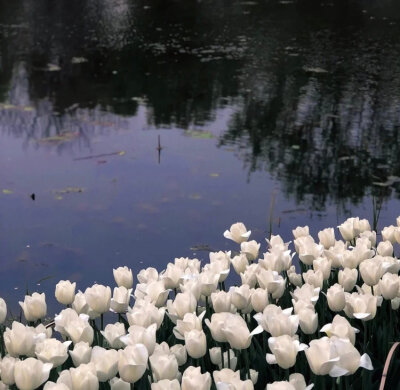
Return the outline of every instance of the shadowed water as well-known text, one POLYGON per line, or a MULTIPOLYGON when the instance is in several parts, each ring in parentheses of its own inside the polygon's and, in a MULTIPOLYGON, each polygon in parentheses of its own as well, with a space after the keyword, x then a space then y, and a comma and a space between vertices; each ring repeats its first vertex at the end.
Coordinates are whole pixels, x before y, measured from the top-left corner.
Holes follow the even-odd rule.
POLYGON ((113 266, 128 264, 136 271, 151 264, 161 269, 167 262, 181 256, 208 256, 197 247, 206 244, 215 249, 230 249, 221 232, 239 219, 253 230, 254 239, 263 241, 272 220, 273 230, 289 241, 291 229, 309 223, 314 234, 324 227, 337 225, 350 215, 372 218, 372 196, 384 200, 380 224, 392 224, 400 211, 398 197, 400 189, 400 159, 398 151, 400 120, 400 7, 394 2, 345 2, 201 1, 107 0, 98 1, 0 1, 0 259, 2 267, 0 295, 12 302, 22 298, 26 288, 51 292, 58 279, 74 279, 82 289, 94 282, 111 283, 113 266))

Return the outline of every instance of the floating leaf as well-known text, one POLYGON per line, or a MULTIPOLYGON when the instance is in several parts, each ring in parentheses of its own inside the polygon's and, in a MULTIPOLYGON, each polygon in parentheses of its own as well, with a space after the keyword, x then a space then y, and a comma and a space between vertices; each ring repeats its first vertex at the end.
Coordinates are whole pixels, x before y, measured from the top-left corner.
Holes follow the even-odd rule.
POLYGON ((2 190, 3 194, 10 195, 8 194, 13 194, 13 191, 8 189, 4 189, 2 190))
POLYGON ((125 151, 121 151, 117 153, 119 154, 117 155, 122 156, 126 154, 126 152, 125 151))
POLYGON ((192 194, 190 194, 189 197, 190 199, 197 200, 202 199, 202 196, 200 194, 196 193, 192 194))
POLYGON ((63 189, 53 191, 57 194, 75 193, 80 193, 84 192, 84 189, 80 187, 72 187, 70 186, 63 189))
POLYGON ((183 134, 185 135, 193 138, 204 139, 210 139, 214 137, 212 133, 207 131, 193 130, 188 130, 183 134))
POLYGON ((218 177, 219 177, 219 173, 210 173, 210 176, 215 178, 218 177))

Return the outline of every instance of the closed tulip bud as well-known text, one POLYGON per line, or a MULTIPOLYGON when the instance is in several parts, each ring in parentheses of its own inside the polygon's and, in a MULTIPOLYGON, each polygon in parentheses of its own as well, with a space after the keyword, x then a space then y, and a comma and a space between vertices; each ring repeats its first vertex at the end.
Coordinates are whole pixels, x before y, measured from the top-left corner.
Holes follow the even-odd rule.
POLYGON ((115 349, 119 349, 124 347, 126 345, 119 339, 126 334, 125 327, 123 323, 118 322, 114 324, 107 324, 103 332, 102 330, 101 333, 108 343, 111 348, 115 349))
POLYGON ((67 341, 63 343, 55 339, 44 339, 44 340, 36 344, 35 353, 38 359, 45 363, 52 363, 53 367, 57 367, 63 364, 67 360, 68 356, 68 348, 72 341, 67 341))
POLYGON ((246 268, 249 264, 249 262, 246 255, 242 253, 236 256, 231 259, 231 262, 234 268, 236 273, 240 275, 240 274, 245 272, 246 268))
POLYGON ((335 268, 340 268, 342 265, 343 254, 345 253, 347 248, 346 244, 342 241, 335 241, 335 242, 334 246, 330 247, 329 249, 325 249, 323 252, 325 257, 332 261, 332 267, 335 268))
POLYGON ((332 322, 323 326, 319 331, 326 333, 328 337, 336 336, 337 338, 347 339, 354 345, 356 337, 355 334, 359 332, 359 329, 353 328, 346 318, 341 316, 337 314, 334 318, 332 322))
POLYGON ((120 378, 126 382, 133 383, 137 381, 142 377, 146 370, 147 366, 148 356, 148 352, 146 347, 142 344, 137 344, 135 345, 126 347, 125 349, 119 351, 119 358, 118 367, 120 378))
POLYGON ((153 323, 157 323, 157 329, 159 329, 163 321, 165 313, 165 308, 158 308, 153 304, 147 301, 143 300, 141 301, 136 301, 136 302, 133 308, 128 308, 127 318, 130 326, 137 325, 147 327, 153 323))
POLYGON ((36 335, 33 328, 24 326, 24 325, 15 321, 12 324, 12 328, 7 328, 3 335, 4 339, 5 346, 8 352, 12 357, 25 356, 34 356, 35 346, 37 340, 46 338, 44 334, 40 335, 36 335))
POLYGON ((392 300, 393 299, 397 296, 399 289, 399 279, 398 275, 394 274, 386 273, 379 282, 379 288, 382 295, 384 299, 388 300, 392 300))
POLYGON ((199 275, 198 280, 200 284, 200 290, 202 295, 207 296, 211 296, 212 293, 216 291, 219 279, 219 275, 214 273, 210 271, 204 271, 200 274, 199 275))
POLYGON ((3 324, 6 318, 7 314, 7 307, 6 303, 3 298, 0 298, 0 325, 3 324))
POLYGON ((255 264, 248 265, 243 273, 240 274, 242 285, 246 284, 247 285, 251 288, 255 287, 257 283, 257 275, 259 271, 259 264, 253 263, 255 264))
POLYGON ((296 239, 295 242, 296 251, 298 252, 299 258, 304 264, 308 265, 312 265, 313 261, 314 260, 322 255, 324 247, 315 243, 313 238, 310 236, 303 236, 296 239))
POLYGON ((182 377, 181 388, 183 390, 194 390, 192 389, 201 390, 210 390, 212 382, 210 373, 207 372, 202 375, 200 367, 189 366, 184 372, 182 377))
POLYGON ((149 283, 153 281, 157 281, 159 279, 159 275, 157 270, 156 269, 152 267, 148 267, 147 269, 142 269, 137 276, 137 280, 138 279, 140 283, 145 283, 145 284, 149 283))
POLYGON ((330 276, 331 272, 332 265, 332 261, 327 259, 327 258, 320 257, 313 261, 313 265, 314 271, 321 271, 323 275, 323 280, 328 280, 330 276))
POLYGON ((84 342, 80 342, 76 344, 75 343, 74 349, 69 351, 69 353, 72 359, 74 366, 77 367, 81 365, 82 364, 86 364, 90 362, 92 351, 92 349, 88 343, 84 342))
POLYGON ((165 288, 170 289, 175 289, 179 287, 180 281, 181 278, 184 272, 179 266, 172 263, 169 263, 166 270, 160 275, 161 279, 164 281, 165 287, 165 288))
POLYGON ((15 382, 17 386, 21 390, 33 390, 37 388, 41 385, 48 380, 50 371, 52 367, 52 363, 44 363, 39 360, 33 358, 29 358, 22 361, 16 361, 14 371, 15 382))
POLYGON ((229 262, 227 266, 225 262, 221 261, 217 261, 217 262, 210 263, 205 265, 203 269, 203 271, 209 272, 218 275, 218 282, 220 283, 224 281, 225 281, 229 274, 230 270, 230 264, 229 262))
POLYGON ((370 286, 375 286, 379 281, 384 272, 382 267, 382 263, 379 261, 374 260, 376 259, 369 259, 362 262, 359 267, 361 275, 362 278, 365 283, 370 286))
POLYGON ((159 381, 165 379, 172 380, 177 378, 178 370, 178 363, 176 358, 174 354, 154 353, 150 358, 150 363, 152 368, 154 380, 158 382, 159 381))
POLYGON ((288 277, 291 284, 297 287, 301 287, 303 284, 303 282, 302 275, 295 272, 291 272, 290 275, 288 272, 288 277))
POLYGON ((289 376, 289 383, 294 386, 295 390, 311 390, 311 389, 314 385, 307 386, 303 375, 299 373, 294 373, 289 376))
POLYGON ((118 286, 119 287, 123 286, 127 289, 131 289, 133 286, 133 277, 132 270, 126 266, 122 267, 118 267, 117 269, 113 269, 113 274, 115 281, 118 286))
POLYGON ((86 300, 85 295, 85 294, 80 291, 77 293, 76 294, 74 300, 72 304, 72 308, 76 311, 77 314, 88 314, 89 312, 89 306, 86 300))
POLYGON ((56 286, 55 292, 55 296, 58 302, 64 305, 69 305, 73 302, 75 297, 75 293, 76 283, 72 283, 68 280, 64 281, 65 280, 61 280, 56 286))
POLYGON ((353 294, 345 293, 346 301, 344 311, 349 318, 356 318, 365 321, 371 320, 375 317, 377 308, 377 297, 370 294, 365 294, 351 293, 353 294))
POLYGON ((202 330, 202 320, 204 316, 207 313, 204 311, 198 316, 197 317, 195 313, 186 313, 183 318, 182 320, 177 320, 177 323, 173 330, 173 332, 176 338, 180 340, 184 340, 184 334, 194 329, 201 330, 202 330))
POLYGON ((299 322, 300 327, 304 334, 313 334, 317 331, 318 325, 318 314, 312 309, 304 308, 306 309, 303 309, 298 312, 299 322))
POLYGON ((118 370, 118 366, 119 356, 117 351, 112 349, 107 350, 98 346, 94 346, 92 352, 91 357, 91 361, 95 366, 97 377, 100 382, 105 382, 116 376, 118 370))
POLYGON ((381 231, 383 241, 389 241, 393 244, 396 242, 395 231, 396 233, 397 227, 392 225, 387 227, 386 227, 381 231))
POLYGON ((226 252, 220 251, 218 252, 210 252, 209 254, 210 264, 217 263, 221 264, 222 269, 229 269, 230 267, 231 257, 231 253, 230 251, 226 252))
POLYGON ((298 287, 292 292, 291 293, 292 297, 297 301, 303 300, 304 301, 311 303, 315 305, 319 298, 320 288, 316 288, 312 285, 306 282, 303 286, 299 287, 298 287))
POLYGON ((294 313, 298 315, 299 312, 304 309, 309 309, 313 311, 315 311, 314 305, 310 302, 309 301, 301 300, 295 301, 297 300, 292 299, 292 303, 294 311, 294 313))
POLYGON ((178 366, 181 366, 185 364, 187 360, 187 352, 185 346, 181 344, 175 344, 170 348, 170 352, 174 354, 177 360, 178 364, 178 366))
POLYGON ((303 278, 305 282, 312 285, 316 288, 322 288, 324 279, 323 274, 321 270, 316 271, 310 270, 309 270, 305 273, 303 273, 303 278))
POLYGON ((335 245, 336 239, 335 241, 335 236, 334 229, 332 228, 326 228, 318 233, 318 237, 320 241, 320 245, 321 243, 323 245, 325 249, 329 249, 331 247, 335 245))
POLYGON ((298 352, 306 349, 308 347, 304 344, 302 344, 297 340, 288 335, 283 335, 276 338, 272 337, 268 339, 268 344, 272 354, 267 354, 266 359, 269 364, 278 364, 282 368, 287 369, 294 366, 298 352))
POLYGON ((348 218, 345 222, 338 226, 340 232, 342 236, 345 241, 350 241, 354 239, 355 237, 359 235, 360 231, 358 227, 359 222, 359 218, 348 218))
POLYGON ((231 294, 227 292, 223 291, 219 291, 211 294, 211 299, 213 308, 216 313, 222 312, 226 312, 230 311, 231 307, 231 294))
POLYGON ((15 384, 14 370, 16 362, 19 361, 18 359, 8 355, 6 355, 2 360, 0 363, 0 367, 1 377, 2 382, 7 385, 11 385, 15 384))
POLYGON ((245 320, 239 315, 235 314, 228 313, 227 317, 226 317, 221 329, 225 336, 232 349, 239 349, 237 350, 247 349, 250 345, 252 336, 262 332, 262 327, 258 327, 250 333, 245 320))
POLYGON ((252 241, 246 242, 241 243, 241 252, 245 254, 250 261, 256 260, 258 258, 259 252, 260 244, 253 240, 252 241))
POLYGON ((111 296, 111 291, 110 287, 98 284, 94 284, 93 286, 86 289, 85 293, 85 297, 88 304, 91 309, 96 312, 101 314, 106 312, 110 310, 111 296))
POLYGON ((211 321, 207 319, 205 321, 206 325, 207 325, 211 332, 211 334, 214 340, 218 342, 227 342, 227 338, 225 332, 223 332, 222 328, 226 319, 229 315, 231 313, 224 312, 222 313, 216 313, 212 314, 211 319, 211 321))
POLYGON ((331 311, 338 312, 343 310, 345 306, 345 301, 344 288, 339 284, 334 284, 334 285, 330 287, 327 291, 327 297, 328 305, 331 311))
POLYGON ((151 386, 151 390, 181 390, 181 387, 179 381, 176 379, 172 380, 162 380, 156 383, 152 383, 151 386))
POLYGON ((393 254, 393 246, 391 242, 389 241, 383 241, 379 243, 376 249, 377 249, 377 254, 383 256, 392 256, 393 254))
POLYGON ((239 310, 243 310, 247 308, 250 304, 252 291, 248 285, 244 284, 239 287, 236 287, 232 286, 229 290, 229 292, 231 296, 231 301, 234 306, 239 310))
POLYGON ((152 324, 146 328, 136 325, 131 326, 128 330, 128 335, 121 337, 121 341, 126 345, 130 345, 141 344, 145 345, 150 356, 153 352, 156 344, 156 336, 157 324, 152 324))
POLYGON ((109 383, 110 385, 110 390, 130 390, 131 388, 131 384, 122 380, 122 379, 116 377, 112 379, 111 379, 109 383))
POLYGON ((349 292, 352 291, 357 281, 358 276, 358 272, 357 269, 353 269, 345 268, 344 269, 339 271, 338 278, 338 280, 339 284, 343 286, 345 292, 349 292))
POLYGON ((233 241, 239 244, 243 242, 247 241, 251 233, 251 231, 247 231, 247 230, 244 224, 240 222, 231 225, 229 232, 227 229, 224 233, 224 237, 233 241))
POLYGON ((24 302, 19 302, 20 305, 24 313, 26 320, 32 322, 36 321, 45 317, 47 313, 47 307, 45 299, 45 293, 40 294, 35 292, 32 296, 26 295, 24 302))
POLYGON ((185 340, 185 344, 188 355, 193 358, 196 359, 203 357, 206 353, 207 349, 207 345, 206 338, 204 331, 200 331, 196 329, 189 331, 184 334, 185 340))
POLYGON ((269 303, 268 295, 268 291, 264 289, 260 288, 256 288, 251 295, 251 305, 256 312, 262 312, 269 303))
POLYGON ((99 386, 99 381, 97 377, 95 365, 92 362, 87 364, 83 364, 76 368, 70 368, 72 387, 73 390, 98 390, 99 386))
POLYGON ((302 227, 298 226, 300 227, 296 227, 296 229, 292 230, 293 235, 295 239, 305 236, 309 236, 309 227, 307 226, 302 227))
POLYGON ((131 292, 132 291, 127 289, 123 286, 119 287, 115 287, 113 293, 113 297, 110 304, 111 310, 117 313, 125 313, 128 309, 130 298, 131 292))

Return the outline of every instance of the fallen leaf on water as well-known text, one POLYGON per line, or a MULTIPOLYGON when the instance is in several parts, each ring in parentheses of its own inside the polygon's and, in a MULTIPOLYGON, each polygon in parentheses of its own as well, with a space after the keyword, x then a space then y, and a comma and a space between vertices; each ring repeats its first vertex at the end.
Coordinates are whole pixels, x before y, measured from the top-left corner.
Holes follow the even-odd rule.
POLYGON ((55 199, 57 200, 61 200, 64 198, 61 196, 55 196, 55 199))
POLYGON ((214 178, 219 177, 219 173, 210 173, 211 178, 212 177, 216 177, 214 178))
POLYGON ((207 131, 193 130, 188 130, 184 132, 184 135, 194 138, 201 139, 210 139, 214 137, 212 133, 207 131))
POLYGON ((76 193, 80 193, 84 192, 84 188, 79 187, 75 187, 69 186, 59 190, 55 190, 53 191, 57 194, 76 193))
POLYGON ((57 144, 67 142, 77 138, 80 136, 79 132, 64 132, 60 134, 53 136, 42 138, 36 141, 39 143, 44 143, 53 144, 51 143, 57 144))
POLYGON ((320 67, 308 67, 304 66, 303 69, 305 71, 311 73, 328 73, 328 71, 320 67))
POLYGON ((126 152, 125 151, 121 151, 117 154, 120 156, 122 156, 126 154, 126 152))
POLYGON ((13 191, 8 189, 4 189, 2 190, 3 194, 9 195, 7 194, 13 194, 13 191))

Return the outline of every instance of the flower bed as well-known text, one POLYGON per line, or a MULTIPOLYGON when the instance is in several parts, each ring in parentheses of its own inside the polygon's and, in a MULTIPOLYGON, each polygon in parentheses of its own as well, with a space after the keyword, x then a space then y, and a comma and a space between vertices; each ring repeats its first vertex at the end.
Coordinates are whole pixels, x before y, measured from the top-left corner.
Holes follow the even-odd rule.
MULTIPOLYGON (((382 240, 377 246, 375 233, 366 219, 350 218, 338 227, 343 240, 337 240, 332 227, 318 233, 318 243, 310 236, 308 226, 294 229, 294 253, 279 235, 267 239, 267 251, 260 256, 260 243, 249 241, 250 233, 241 222, 234 224, 223 235, 235 243, 237 252, 214 252, 209 255, 210 263, 202 265, 198 259, 177 258, 161 273, 151 267, 138 272, 135 290, 131 271, 127 266, 114 269, 116 285, 112 294, 110 287, 96 284, 82 292, 76 292, 76 284, 62 280, 56 285, 55 296, 60 304, 66 306, 54 319, 54 329, 41 323, 48 312, 44 294, 33 293, 20 302, 27 325, 16 322, 0 332, 1 372, 0 389, 90 390, 95 389, 209 390, 292 389, 367 389, 378 388, 387 354, 394 341, 399 340, 400 262, 394 255, 393 245, 400 240, 400 216, 396 225, 382 229, 382 240), (231 270, 241 276, 241 285, 225 288, 225 282, 231 270), (104 325, 104 314, 110 312, 111 323, 104 325)), ((0 299, 0 322, 4 323, 7 311, 5 302, 0 299)), ((395 372, 400 364, 395 355, 390 369, 395 372)), ((393 388, 394 383, 389 375, 386 388, 393 388)))

